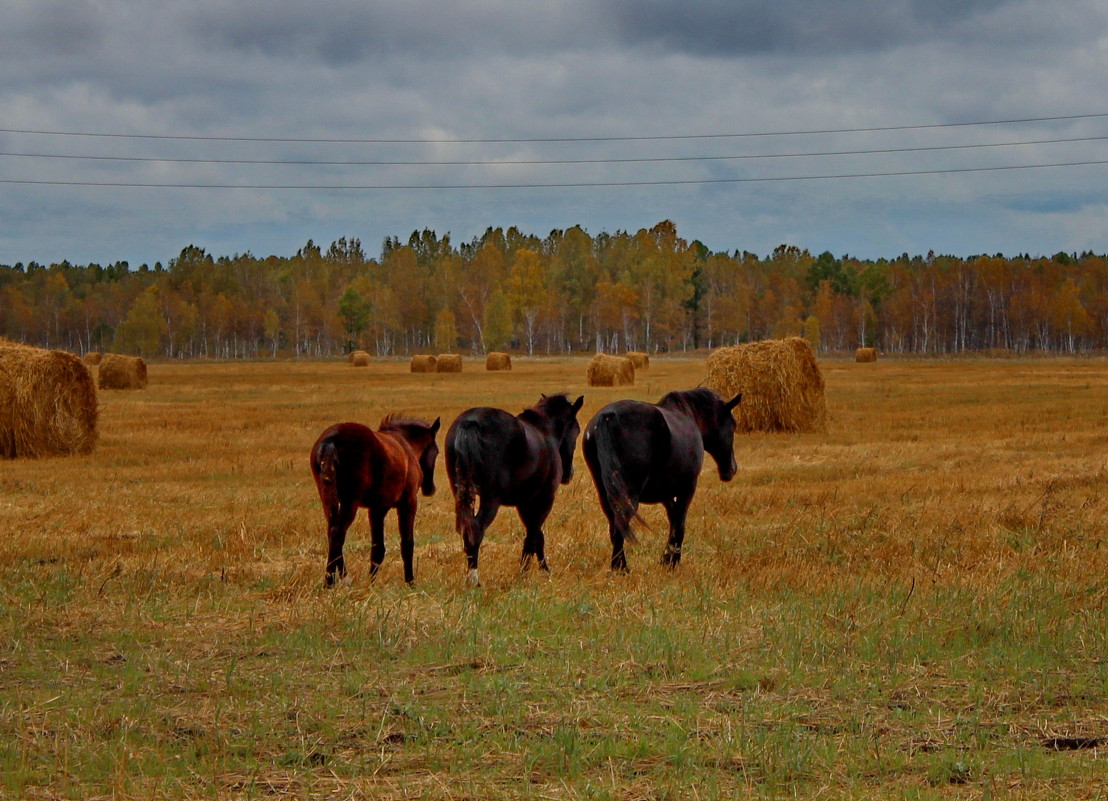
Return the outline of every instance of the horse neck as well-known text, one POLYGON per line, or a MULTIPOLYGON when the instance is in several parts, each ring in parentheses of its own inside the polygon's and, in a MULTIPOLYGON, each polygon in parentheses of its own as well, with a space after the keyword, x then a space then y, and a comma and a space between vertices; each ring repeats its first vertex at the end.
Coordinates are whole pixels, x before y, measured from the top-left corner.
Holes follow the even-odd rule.
POLYGON ((678 413, 688 417, 704 437, 707 432, 706 416, 703 411, 687 391, 674 391, 666 395, 657 405, 673 413, 678 413))

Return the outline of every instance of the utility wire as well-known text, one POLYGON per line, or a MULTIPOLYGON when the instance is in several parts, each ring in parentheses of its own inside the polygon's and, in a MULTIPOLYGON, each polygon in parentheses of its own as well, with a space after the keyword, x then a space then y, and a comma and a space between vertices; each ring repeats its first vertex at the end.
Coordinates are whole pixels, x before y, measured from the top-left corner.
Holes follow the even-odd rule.
POLYGON ((946 123, 848 128, 732 133, 639 136, 516 138, 429 139, 351 138, 296 138, 137 134, 0 128, 0 133, 71 137, 86 137, 191 141, 363 144, 466 144, 647 141, 661 141, 834 134, 939 129, 974 126, 1002 125, 1054 121, 1078 120, 1108 117, 1106 113, 1100 113, 946 123))
POLYGON ((0 179, 0 184, 64 186, 154 188, 221 189, 274 190, 339 190, 372 191, 408 190, 542 189, 547 188, 588 188, 644 186, 701 185, 826 180, 992 172, 1100 165, 1108 164, 1108 160, 1089 160, 1048 164, 1016 165, 922 170, 770 177, 669 180, 585 182, 511 184, 456 184, 436 185, 388 184, 368 185, 224 184, 112 182, 6 179, 0 179))
POLYGON ((353 160, 221 159, 92 155, 45 153, 0 152, 0 157, 151 163, 230 165, 345 166, 481 166, 617 164, 624 163, 663 163, 711 161, 775 159, 867 155, 946 151, 1100 141, 1107 140, 1108 136, 1090 136, 1086 137, 1047 139, 1015 142, 891 148, 772 154, 714 155, 667 157, 643 157, 584 159, 508 160, 443 160, 439 161, 353 160))

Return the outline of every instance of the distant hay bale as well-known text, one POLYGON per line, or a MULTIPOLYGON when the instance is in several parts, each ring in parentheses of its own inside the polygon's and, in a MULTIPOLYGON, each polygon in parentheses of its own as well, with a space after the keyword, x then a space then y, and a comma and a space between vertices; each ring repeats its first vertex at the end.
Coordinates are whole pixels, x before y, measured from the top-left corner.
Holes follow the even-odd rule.
POLYGON ((486 371, 510 371, 512 368, 510 354, 501 352, 491 352, 487 354, 486 363, 486 371))
POLYGON ((89 369, 76 355, 56 350, 52 351, 0 340, 0 457, 11 458, 90 453, 96 444, 98 407, 96 387, 89 369))
POLYGON ((363 350, 356 350, 351 352, 348 358, 352 367, 366 367, 370 365, 371 358, 369 353, 363 350))
POLYGON ((145 389, 147 385, 147 369, 145 361, 140 357, 109 353, 103 355, 99 368, 99 388, 104 389, 145 389))
POLYGON ((802 337, 790 337, 783 340, 767 340, 714 350, 708 357, 705 384, 722 397, 729 399, 742 392, 742 402, 734 411, 738 431, 795 432, 826 432, 827 418, 823 378, 810 345, 802 337))
POLYGON ((877 352, 875 348, 871 347, 861 347, 856 350, 855 357, 855 361, 858 363, 862 363, 877 362, 877 352))
POLYGON ((82 357, 82 361, 88 366, 97 366, 101 363, 102 355, 99 351, 89 351, 82 357))
POLYGON ((458 373, 462 372, 462 357, 457 354, 440 354, 437 358, 435 371, 439 373, 458 373))
POLYGON ((432 373, 436 372, 436 357, 432 355, 414 355, 411 360, 410 367, 410 372, 415 373, 432 373))
POLYGON ((597 353, 590 362, 587 369, 587 382, 589 386, 602 387, 633 385, 635 376, 635 366, 629 358, 597 353))
POLYGON ((628 352, 627 357, 633 364, 636 370, 649 369, 649 357, 647 353, 641 352, 628 352))

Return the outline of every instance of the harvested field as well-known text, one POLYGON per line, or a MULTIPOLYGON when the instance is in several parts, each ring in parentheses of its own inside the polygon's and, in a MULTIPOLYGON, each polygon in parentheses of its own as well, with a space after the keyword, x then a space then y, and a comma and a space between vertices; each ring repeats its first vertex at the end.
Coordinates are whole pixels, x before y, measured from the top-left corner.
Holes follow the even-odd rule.
MULTIPOLYGON (((1101 797, 1108 778, 1102 745, 1108 735, 1108 585, 1108 363, 1103 360, 883 360, 862 371, 848 358, 820 363, 834 417, 826 434, 753 434, 737 439, 738 476, 724 485, 708 463, 691 509, 681 568, 671 573, 637 555, 631 575, 611 576, 606 528, 581 453, 545 527, 551 574, 519 574, 520 523, 503 508, 482 548, 482 590, 468 590, 442 458, 436 495, 422 499, 416 523, 416 587, 403 586, 394 514, 386 522, 387 555, 376 583, 368 582, 370 538, 364 514, 347 537, 348 585, 324 589, 323 516, 307 464, 308 449, 323 427, 344 419, 376 424, 391 410, 448 424, 470 406, 497 405, 518 412, 547 391, 586 395, 582 423, 615 396, 651 400, 704 379, 706 361, 656 358, 635 386, 602 391, 585 387, 585 359, 535 359, 463 382, 409 374, 407 362, 376 360, 364 370, 337 369, 333 362, 154 364, 148 391, 103 395, 97 450, 74 459, 0 462, 0 797, 17 799, 280 798, 486 799, 787 798, 1057 799, 1101 797)), ((650 506, 639 534, 645 554, 657 554, 666 530, 662 509, 650 506)))

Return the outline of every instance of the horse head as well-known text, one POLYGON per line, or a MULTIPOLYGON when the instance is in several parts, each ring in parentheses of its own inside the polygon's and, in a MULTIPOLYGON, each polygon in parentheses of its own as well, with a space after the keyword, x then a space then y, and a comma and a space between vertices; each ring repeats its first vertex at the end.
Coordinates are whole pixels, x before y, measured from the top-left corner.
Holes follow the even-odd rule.
POLYGON ((561 463, 561 483, 564 485, 569 483, 573 475, 573 462, 576 445, 581 429, 576 415, 583 406, 583 396, 579 396, 576 401, 570 402, 565 392, 550 396, 543 395, 537 408, 541 408, 549 421, 551 430, 558 442, 558 450, 561 463))
POLYGON ((737 472, 737 465, 734 453, 734 438, 736 423, 732 412, 740 403, 742 396, 741 392, 728 402, 712 393, 712 401, 708 406, 701 425, 702 437, 705 450, 716 461, 721 481, 730 481, 737 472))
POLYGON ((411 447, 417 458, 422 474, 420 490, 425 497, 435 494, 434 471, 439 452, 436 437, 441 425, 441 418, 437 418, 431 425, 421 421, 397 419, 390 415, 382 422, 381 430, 389 429, 399 432, 411 447))

